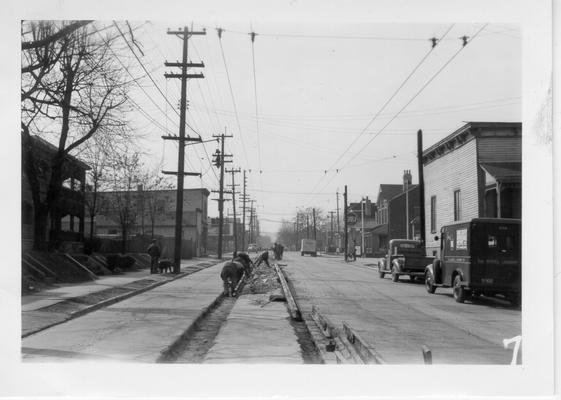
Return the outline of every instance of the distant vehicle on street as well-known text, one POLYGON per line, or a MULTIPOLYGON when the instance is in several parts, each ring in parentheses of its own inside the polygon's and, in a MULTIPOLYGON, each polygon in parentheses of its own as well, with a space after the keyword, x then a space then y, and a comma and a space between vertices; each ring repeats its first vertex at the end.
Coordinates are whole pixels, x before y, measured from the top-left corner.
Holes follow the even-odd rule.
POLYGON ((390 240, 387 253, 382 260, 379 261, 378 266, 379 274, 380 278, 384 278, 385 274, 390 273, 393 282, 398 282, 400 275, 408 275, 412 281, 419 277, 424 277, 426 265, 433 262, 436 257, 426 256, 425 248, 422 242, 416 240, 402 239, 394 239, 390 240))
POLYGON ((310 239, 302 239, 301 244, 301 254, 303 257, 306 253, 314 257, 318 256, 317 255, 317 244, 316 240, 310 239))
POLYGON ((259 250, 258 246, 256 245, 258 244, 249 244, 248 247, 248 253, 253 252, 258 252, 259 250))
POLYGON ((425 287, 430 294, 434 293, 437 287, 453 287, 454 300, 461 303, 471 296, 483 295, 490 296, 501 294, 514 305, 519 305, 521 297, 521 223, 519 219, 475 218, 470 221, 451 224, 442 227, 440 238, 435 236, 435 240, 440 240, 440 257, 425 268, 425 287))

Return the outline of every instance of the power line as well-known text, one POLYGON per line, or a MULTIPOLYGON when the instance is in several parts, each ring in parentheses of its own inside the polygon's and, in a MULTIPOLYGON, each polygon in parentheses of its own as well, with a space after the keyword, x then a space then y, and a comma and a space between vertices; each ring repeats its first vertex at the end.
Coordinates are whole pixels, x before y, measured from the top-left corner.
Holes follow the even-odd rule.
MULTIPOLYGON (((169 100, 165 95, 150 73, 145 67, 143 63, 140 59, 136 54, 136 53, 124 35, 115 21, 113 23, 118 30, 132 53, 135 57, 139 64, 146 73, 158 91, 162 96, 166 102, 170 105, 177 115, 179 116, 180 114, 175 107, 169 100)), ((185 125, 191 129, 195 133, 201 138, 201 134, 194 129, 190 124, 185 121, 185 125)))
MULTIPOLYGON (((251 42, 252 55, 253 71, 254 90, 255 106, 256 125, 257 131, 257 146, 258 152, 259 170, 261 171, 262 167, 261 158, 260 133, 259 126, 258 101, 257 89, 256 74, 255 52, 254 44, 256 33, 254 32, 250 32, 251 42)), ((263 188, 262 177, 260 173, 260 183, 261 189, 263 188)), ((265 206, 262 204, 263 208, 265 206)))
POLYGON ((231 97, 233 105, 240 138, 242 142, 242 147, 244 155, 246 162, 247 168, 251 168, 247 155, 240 122, 237 108, 233 91, 229 72, 228 67, 226 61, 224 50, 222 45, 221 36, 223 31, 220 27, 216 30, 218 31, 219 43, 222 57, 226 73, 228 83, 231 97))

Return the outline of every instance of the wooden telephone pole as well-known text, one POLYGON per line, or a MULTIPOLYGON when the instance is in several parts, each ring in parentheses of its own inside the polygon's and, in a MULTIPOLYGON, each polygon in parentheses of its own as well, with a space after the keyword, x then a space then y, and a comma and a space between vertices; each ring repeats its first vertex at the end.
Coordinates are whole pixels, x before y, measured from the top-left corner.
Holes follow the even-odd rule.
POLYGON ((227 173, 231 173, 232 180, 231 187, 233 210, 233 227, 234 233, 233 231, 234 239, 234 251, 237 252, 238 248, 237 243, 238 245, 237 236, 237 223, 236 218, 237 220, 236 210, 235 191, 235 187, 240 185, 235 185, 235 173, 237 173, 241 172, 241 168, 236 168, 238 169, 234 169, 226 170, 227 173))
POLYGON ((186 73, 189 67, 204 68, 204 63, 192 63, 188 62, 188 39, 193 35, 205 35, 206 31, 190 31, 185 26, 183 30, 173 31, 168 30, 168 34, 175 35, 183 40, 183 47, 182 62, 177 62, 173 63, 165 62, 165 66, 170 67, 181 67, 181 74, 165 74, 165 78, 181 78, 180 122, 179 127, 179 137, 171 136, 165 136, 164 139, 171 140, 178 140, 178 172, 164 171, 161 172, 165 174, 172 174, 177 175, 176 211, 175 234, 174 259, 174 274, 180 273, 181 261, 182 227, 183 205, 184 176, 201 176, 201 173, 189 172, 184 172, 185 156, 185 141, 201 142, 203 140, 199 137, 193 138, 185 136, 187 93, 187 79, 196 78, 204 78, 203 73, 191 74, 186 73))
MULTIPOLYGON (((232 137, 234 136, 230 135, 226 135, 226 133, 218 135, 212 135, 220 140, 221 146, 221 151, 217 150, 215 154, 215 165, 220 168, 219 191, 219 199, 213 199, 218 201, 219 217, 219 223, 218 244, 217 255, 218 259, 222 258, 223 230, 223 205, 224 201, 228 201, 224 197, 224 193, 231 193, 228 191, 224 191, 224 167, 225 163, 232 162, 232 160, 227 160, 226 157, 232 157, 232 155, 224 154, 224 146, 225 138, 232 137)), ((214 193, 218 191, 213 190, 214 193)))

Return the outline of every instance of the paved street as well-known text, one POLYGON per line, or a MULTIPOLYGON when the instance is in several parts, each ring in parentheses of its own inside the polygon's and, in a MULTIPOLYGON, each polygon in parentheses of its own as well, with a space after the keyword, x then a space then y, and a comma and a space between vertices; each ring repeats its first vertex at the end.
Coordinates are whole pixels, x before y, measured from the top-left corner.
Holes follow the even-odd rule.
POLYGON ((295 289, 295 297, 304 313, 309 313, 314 304, 319 306, 322 313, 338 326, 344 321, 350 324, 368 344, 380 354, 387 363, 399 363, 414 364, 423 362, 421 346, 426 345, 432 350, 433 363, 476 364, 509 364, 512 357, 512 350, 505 350, 502 346, 502 339, 513 337, 521 333, 521 311, 501 302, 490 299, 481 299, 474 303, 458 304, 453 299, 451 289, 438 288, 435 295, 428 294, 421 282, 413 284, 406 275, 397 283, 393 283, 390 278, 379 279, 374 258, 345 263, 340 257, 303 257, 298 253, 287 253, 283 263, 288 264, 284 268, 295 289))

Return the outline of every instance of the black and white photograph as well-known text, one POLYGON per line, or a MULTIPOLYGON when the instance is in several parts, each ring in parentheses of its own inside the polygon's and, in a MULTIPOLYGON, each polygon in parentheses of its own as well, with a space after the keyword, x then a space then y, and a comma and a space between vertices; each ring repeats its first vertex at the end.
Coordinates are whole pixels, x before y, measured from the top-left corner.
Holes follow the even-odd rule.
POLYGON ((3 75, 8 143, 2 151, 6 184, 16 197, 3 200, 8 275, 2 285, 2 313, 7 315, 0 396, 261 398, 498 396, 559 397, 559 295, 559 266, 554 263, 554 128, 554 2, 398 2, 289 2, 183 2, 30 2, 29 10, 13 2, 2 31, 10 36, 3 75))

